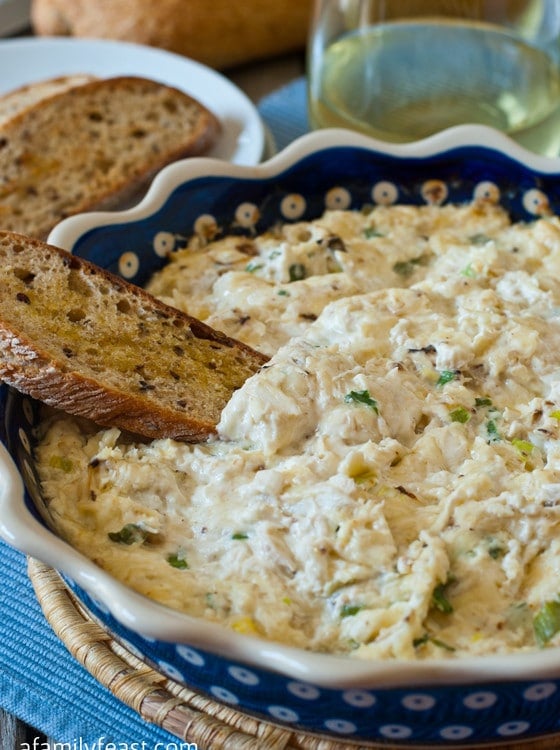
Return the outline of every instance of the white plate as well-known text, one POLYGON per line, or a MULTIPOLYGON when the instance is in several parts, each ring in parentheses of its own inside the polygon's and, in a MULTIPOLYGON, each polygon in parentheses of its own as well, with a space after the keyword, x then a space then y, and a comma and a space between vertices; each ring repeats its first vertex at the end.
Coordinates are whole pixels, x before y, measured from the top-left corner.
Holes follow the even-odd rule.
POLYGON ((0 94, 27 83, 55 76, 76 73, 90 73, 97 76, 136 75, 151 78, 183 90, 201 102, 219 118, 223 127, 223 132, 217 144, 207 155, 239 164, 252 165, 259 163, 263 157, 265 148, 265 129, 257 110, 245 94, 221 74, 197 62, 182 56, 152 47, 108 40, 91 40, 53 37, 37 38, 23 38, 0 40, 0 94))

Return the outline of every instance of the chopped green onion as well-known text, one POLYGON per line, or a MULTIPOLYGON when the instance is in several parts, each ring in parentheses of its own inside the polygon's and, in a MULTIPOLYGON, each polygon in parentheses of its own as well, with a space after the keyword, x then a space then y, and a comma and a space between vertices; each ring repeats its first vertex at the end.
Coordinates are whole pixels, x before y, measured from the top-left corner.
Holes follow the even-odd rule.
POLYGON ((505 555, 505 551, 504 547, 497 545, 493 545, 488 548, 488 552, 491 558, 495 560, 499 559, 505 555))
POLYGON ((560 420, 560 410, 554 410, 556 411, 552 411, 549 416, 552 418, 559 420, 560 420))
POLYGON ((167 562, 173 567, 179 569, 188 569, 189 567, 188 563, 183 554, 185 553, 179 552, 172 554, 168 555, 167 562))
POLYGON ((530 442, 526 440, 518 439, 514 439, 511 441, 513 446, 523 454, 527 455, 531 453, 534 449, 534 445, 530 442))
POLYGON ((492 406, 492 401, 490 398, 486 397, 481 397, 479 398, 475 398, 475 405, 478 407, 492 406))
POLYGON ((419 638, 413 640, 413 646, 417 648, 427 643, 431 643, 436 646, 444 649, 448 651, 452 652, 456 650, 455 648, 436 638, 426 633, 419 638))
POLYGON ((130 545, 144 542, 147 537, 147 532, 136 524, 130 523, 124 526, 119 532, 109 532, 108 536, 110 540, 121 544, 130 545))
POLYGON ((289 278, 290 282, 302 280, 306 278, 306 269, 304 264, 300 263, 295 263, 289 266, 289 278))
POLYGON ((486 244, 491 241, 490 237, 483 233, 478 233, 473 235, 468 238, 470 243, 474 245, 481 245, 486 244))
POLYGON ((454 652, 456 649, 443 641, 439 639, 432 637, 430 640, 434 645, 439 647, 450 652, 454 652))
POLYGON ((290 292, 284 289, 281 289, 276 293, 280 296, 290 296, 290 292))
POLYGON ((263 264, 255 263, 250 263, 245 267, 245 271, 249 273, 253 273, 262 268, 263 268, 263 264))
POLYGON ((72 461, 66 457, 62 456, 53 456, 50 458, 49 465, 53 468, 55 468, 67 473, 71 472, 73 467, 72 461))
POLYGON ((460 407, 450 412, 450 417, 453 422, 457 422, 463 424, 469 421, 470 417, 469 411, 462 407, 460 407))
POLYGON ((411 276, 415 269, 413 265, 409 262, 398 262, 393 265, 393 269, 397 274, 401 276, 406 277, 411 276))
POLYGON ((447 584, 442 583, 436 586, 432 594, 432 602, 433 606, 441 612, 445 614, 449 614, 453 612, 453 607, 446 597, 445 592, 445 588, 447 584))
POLYGON ((341 618, 344 618, 350 616, 354 616, 363 609, 363 605, 347 605, 342 606, 340 614, 341 618))
POLYGON ((426 265, 428 261, 428 256, 422 255, 415 258, 413 258, 407 261, 402 261, 396 262, 393 266, 393 271, 404 278, 411 276, 414 272, 416 267, 420 265, 426 265))
POLYGON ((373 227, 368 227, 363 230, 363 232, 364 236, 368 239, 377 237, 381 237, 386 236, 381 232, 380 232, 373 227))
POLYGON ((499 433, 498 429, 494 420, 489 420, 486 424, 486 428, 489 442, 495 442, 501 440, 501 436, 499 433))
POLYGON ((533 620, 533 627, 536 640, 539 646, 544 647, 560 630, 560 600, 552 600, 544 603, 540 610, 535 616, 533 620))
POLYGON ((440 372, 436 385, 440 387, 456 379, 457 375, 456 371, 444 370, 440 372))
POLYGON ((248 539, 248 535, 246 533, 240 532, 236 532, 231 535, 232 540, 244 540, 248 539))
POLYGON ((347 403, 358 403, 363 404, 369 407, 377 414, 379 414, 378 404, 376 400, 371 397, 368 390, 361 391, 351 391, 345 395, 344 400, 347 403))

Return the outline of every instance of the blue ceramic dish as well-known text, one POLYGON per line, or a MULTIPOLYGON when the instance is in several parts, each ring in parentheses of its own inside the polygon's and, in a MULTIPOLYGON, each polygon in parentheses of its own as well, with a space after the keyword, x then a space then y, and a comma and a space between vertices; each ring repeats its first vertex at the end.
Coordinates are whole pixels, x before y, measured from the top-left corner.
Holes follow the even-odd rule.
MULTIPOLYGON (((174 680, 244 712, 309 733, 368 743, 390 742, 393 746, 468 747, 482 742, 503 743, 540 738, 560 732, 560 648, 526 654, 413 662, 369 662, 308 652, 257 639, 170 610, 133 592, 64 543, 50 529, 33 466, 33 438, 39 405, 4 386, 0 388, 0 516, 0 533, 9 543, 60 571, 66 582, 94 617, 132 652, 174 680)), ((459 202, 478 196, 504 204, 515 220, 527 220, 549 211, 560 212, 560 161, 530 155, 494 131, 481 127, 458 127, 416 144, 390 146, 345 131, 324 131, 307 136, 259 167, 241 167, 210 159, 185 160, 170 166, 158 175, 145 199, 136 207, 125 212, 88 214, 63 221, 51 234, 50 241, 141 284, 163 264, 166 252, 196 232, 255 234, 277 222, 316 218, 326 207, 359 208, 366 204, 401 202, 413 204, 459 202)))

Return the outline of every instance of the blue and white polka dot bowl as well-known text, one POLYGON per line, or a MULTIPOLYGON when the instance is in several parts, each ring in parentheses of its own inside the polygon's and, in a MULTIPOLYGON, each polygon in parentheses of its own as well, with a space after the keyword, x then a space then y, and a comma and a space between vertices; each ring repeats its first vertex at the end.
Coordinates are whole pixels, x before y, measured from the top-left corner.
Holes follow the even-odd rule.
MULTIPOLYGON (((303 651, 264 641, 166 609, 123 586, 50 532, 33 465, 33 433, 39 410, 36 404, 4 386, 0 387, 0 533, 9 543, 60 571, 69 586, 97 620, 134 653, 172 679, 240 711, 311 734, 374 746, 388 742, 392 747, 473 747, 484 742, 504 746, 547 739, 560 745, 560 648, 526 654, 424 662, 369 662, 303 651)), ((206 159, 183 160, 166 168, 157 177, 144 200, 134 208, 119 213, 93 213, 65 220, 51 234, 50 241, 141 284, 164 262, 166 252, 194 233, 255 233, 275 223, 315 218, 327 207, 358 208, 366 204, 401 202, 418 204, 466 201, 476 195, 504 204, 515 219, 530 219, 548 211, 560 211, 560 161, 531 155, 496 132, 483 127, 458 127, 415 144, 389 146, 346 131, 323 131, 303 137, 269 161, 252 168, 206 159)))

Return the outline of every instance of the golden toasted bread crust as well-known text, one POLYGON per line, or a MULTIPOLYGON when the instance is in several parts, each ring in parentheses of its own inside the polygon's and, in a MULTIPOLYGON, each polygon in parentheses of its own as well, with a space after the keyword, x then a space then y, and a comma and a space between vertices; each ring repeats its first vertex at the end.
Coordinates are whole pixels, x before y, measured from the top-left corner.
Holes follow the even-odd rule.
POLYGON ((88 418, 103 426, 116 426, 149 438, 169 437, 187 441, 202 441, 214 432, 222 410, 235 390, 268 360, 265 356, 177 310, 162 303, 145 291, 83 259, 35 239, 8 232, 0 232, 0 282, 3 292, 0 298, 0 378, 22 392, 69 413, 88 418))

